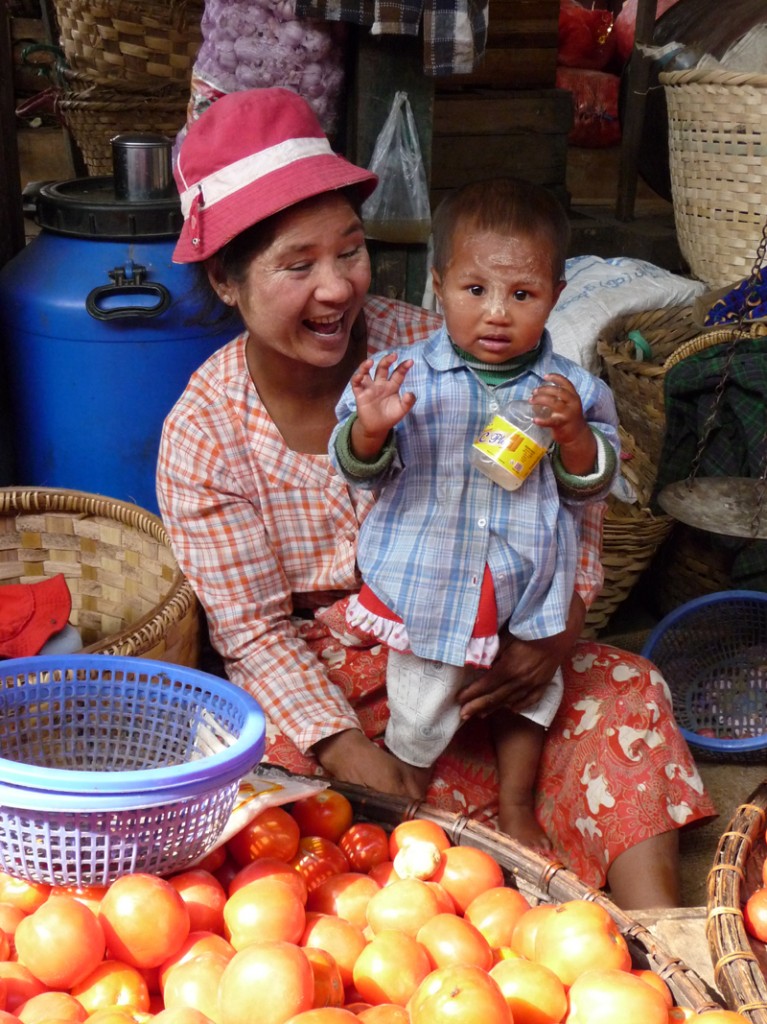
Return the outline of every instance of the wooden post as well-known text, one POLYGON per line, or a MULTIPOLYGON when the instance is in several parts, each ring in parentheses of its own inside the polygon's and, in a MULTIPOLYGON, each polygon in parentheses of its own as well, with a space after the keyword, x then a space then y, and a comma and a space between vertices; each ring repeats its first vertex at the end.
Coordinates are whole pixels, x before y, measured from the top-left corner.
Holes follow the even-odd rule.
POLYGON ((21 191, 21 181, 16 130, 15 97, 10 21, 7 4, 3 2, 0 6, 0 133, 2 137, 0 148, 0 181, 2 185, 0 192, 0 268, 25 246, 25 238, 21 191))
MULTIPOLYGON (((420 38, 405 36, 371 36, 366 29, 358 30, 354 57, 353 86, 349 104, 346 155, 360 166, 368 166, 377 137, 389 112, 395 92, 402 89, 407 93, 415 118, 428 184, 431 176, 431 152, 434 90, 433 81, 423 72, 423 44, 420 38)), ((372 270, 371 293, 404 300, 420 305, 424 292, 427 270, 427 244, 398 244, 369 240, 372 270)))
POLYGON ((652 39, 657 9, 657 0, 638 0, 636 16, 634 45, 628 67, 628 87, 622 133, 616 211, 616 217, 624 222, 633 219, 638 175, 637 165, 644 122, 647 90, 649 85, 650 58, 642 53, 641 47, 650 43, 652 39))

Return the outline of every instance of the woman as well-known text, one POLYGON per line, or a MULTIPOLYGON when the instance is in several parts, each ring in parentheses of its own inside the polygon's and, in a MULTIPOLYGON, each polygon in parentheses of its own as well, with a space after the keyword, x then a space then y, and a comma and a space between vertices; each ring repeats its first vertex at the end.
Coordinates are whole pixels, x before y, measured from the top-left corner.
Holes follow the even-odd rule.
MULTIPOLYGON (((404 304, 366 297, 371 274, 358 207, 375 186, 375 176, 334 155, 307 104, 289 90, 269 89, 233 93, 215 102, 187 132, 175 169, 185 219, 173 259, 201 264, 220 300, 238 311, 247 329, 201 367, 165 421, 158 467, 158 501, 178 559, 205 608, 213 643, 224 658, 228 677, 257 696, 269 718, 266 760, 306 773, 320 771, 338 779, 413 797, 396 761, 375 741, 386 724, 384 652, 345 635, 343 599, 360 587, 354 560, 358 530, 373 498, 350 491, 330 466, 327 450, 338 397, 367 352, 427 338, 439 319, 404 304)), ((497 661, 460 697, 468 721, 437 764, 427 800, 492 823, 497 807, 497 781, 485 714, 535 700, 561 663, 566 696, 547 737, 538 783, 537 814, 559 857, 587 883, 609 886, 613 900, 625 908, 678 904, 678 828, 714 813, 691 758, 675 726, 665 683, 646 661, 596 643, 577 643, 588 604, 598 593, 600 518, 591 516, 585 533, 578 584, 565 632, 542 641, 524 642, 505 634, 497 661)))

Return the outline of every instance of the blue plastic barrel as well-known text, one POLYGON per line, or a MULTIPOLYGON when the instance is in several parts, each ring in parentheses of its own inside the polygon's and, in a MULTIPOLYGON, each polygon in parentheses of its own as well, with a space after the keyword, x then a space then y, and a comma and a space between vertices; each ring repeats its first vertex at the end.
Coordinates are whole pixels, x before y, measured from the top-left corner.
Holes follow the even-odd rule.
POLYGON ((155 468, 163 420, 184 388, 192 372, 235 333, 239 325, 201 316, 201 300, 195 297, 193 271, 189 266, 172 264, 172 253, 181 222, 179 195, 135 201, 116 197, 113 178, 84 178, 42 187, 36 203, 41 233, 0 270, 0 325, 11 400, 11 430, 18 485, 69 488, 129 501, 156 513, 155 468))

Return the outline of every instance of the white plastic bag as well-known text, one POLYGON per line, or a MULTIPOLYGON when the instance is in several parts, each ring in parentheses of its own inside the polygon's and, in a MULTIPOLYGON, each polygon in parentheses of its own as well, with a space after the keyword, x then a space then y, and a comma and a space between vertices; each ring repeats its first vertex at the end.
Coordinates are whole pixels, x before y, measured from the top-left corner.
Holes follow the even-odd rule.
POLYGON ((414 117, 406 91, 397 91, 391 109, 376 141, 369 168, 380 177, 374 193, 363 203, 362 212, 366 236, 373 239, 398 243, 426 243, 430 235, 431 223, 428 184, 414 117))

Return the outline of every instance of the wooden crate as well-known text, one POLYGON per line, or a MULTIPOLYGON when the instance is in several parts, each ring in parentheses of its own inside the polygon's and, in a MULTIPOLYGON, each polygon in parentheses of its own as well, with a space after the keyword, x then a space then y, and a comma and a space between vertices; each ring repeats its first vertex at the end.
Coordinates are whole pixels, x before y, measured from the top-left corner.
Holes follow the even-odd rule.
POLYGON ((438 88, 484 87, 502 89, 553 87, 555 83, 558 38, 559 0, 489 0, 489 19, 486 51, 481 66, 469 75, 444 76, 437 79, 438 88))
POLYGON ((434 103, 431 173, 432 204, 436 205, 447 191, 478 179, 501 175, 514 175, 551 188, 560 200, 566 202, 567 135, 572 123, 572 95, 565 90, 551 89, 509 91, 476 89, 436 95, 434 103))

